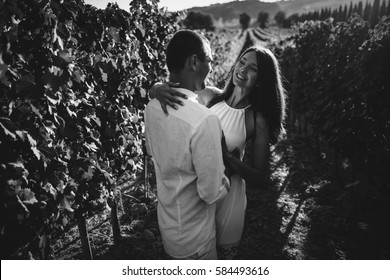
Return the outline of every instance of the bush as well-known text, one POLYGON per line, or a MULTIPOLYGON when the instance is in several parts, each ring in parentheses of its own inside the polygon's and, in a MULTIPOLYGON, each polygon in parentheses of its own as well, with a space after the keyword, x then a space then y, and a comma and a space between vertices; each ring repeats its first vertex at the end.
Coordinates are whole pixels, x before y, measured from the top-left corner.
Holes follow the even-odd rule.
POLYGON ((106 199, 113 196, 117 178, 126 173, 135 174, 143 168, 143 109, 147 101, 146 92, 157 77, 166 77, 164 48, 165 38, 176 30, 177 15, 158 10, 157 4, 152 4, 139 0, 131 2, 129 12, 119 9, 116 4, 109 4, 105 10, 99 10, 78 0, 28 0, 2 1, 0 11, 0 86, 1 90, 0 101, 0 161, 2 252, 6 258, 11 256, 18 247, 33 241, 44 245, 54 230, 62 230, 74 216, 81 217, 106 207, 106 199))
POLYGON ((191 11, 183 21, 182 23, 186 28, 195 30, 200 29, 204 29, 208 31, 214 31, 215 29, 212 18, 210 15, 199 12, 191 11))
POLYGON ((370 29, 368 22, 362 20, 358 15, 350 19, 348 23, 340 22, 335 25, 331 19, 325 22, 317 21, 308 21, 297 26, 297 35, 292 38, 281 54, 282 58, 283 72, 288 80, 291 122, 305 128, 309 135, 329 144, 342 158, 347 159, 344 163, 352 166, 357 177, 381 178, 378 174, 385 175, 385 170, 389 167, 390 141, 390 85, 385 73, 389 73, 390 57, 390 18, 384 18, 374 29, 370 29))

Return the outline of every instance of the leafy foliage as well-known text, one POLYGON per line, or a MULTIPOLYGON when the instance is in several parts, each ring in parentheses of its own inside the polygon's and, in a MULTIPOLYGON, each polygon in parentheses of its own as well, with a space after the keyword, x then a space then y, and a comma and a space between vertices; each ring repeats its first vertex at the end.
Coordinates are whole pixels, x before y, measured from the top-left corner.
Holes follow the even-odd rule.
POLYGON ((297 35, 290 38, 290 42, 286 42, 281 53, 284 74, 289 82, 288 89, 290 96, 290 108, 291 122, 297 124, 305 122, 309 134, 326 142, 345 158, 359 176, 371 176, 371 178, 384 178, 390 152, 390 100, 389 96, 390 86, 388 77, 390 61, 390 19, 385 17, 374 29, 369 29, 369 23, 356 16, 347 23, 341 22, 334 24, 331 20, 325 21, 308 21, 299 25, 297 29, 297 35))
POLYGON ((190 11, 187 16, 182 22, 182 23, 186 28, 195 30, 198 29, 204 29, 208 31, 214 31, 215 29, 212 18, 209 14, 205 14, 201 12, 191 11, 190 11))
POLYGON ((136 0, 131 2, 129 11, 120 10, 116 4, 109 4, 105 10, 99 10, 78 0, 35 0, 19 1, 0 1, 0 91, 0 150, 1 218, 2 238, 5 242, 3 253, 7 257, 18 246, 35 238, 42 240, 54 230, 65 227, 75 211, 81 213, 91 213, 106 206, 106 199, 113 196, 116 180, 124 173, 136 174, 142 167, 143 143, 143 118, 142 111, 147 100, 146 92, 157 77, 166 77, 167 73, 163 63, 165 59, 163 49, 167 36, 176 30, 177 15, 158 9, 157 1, 136 0))
POLYGON ((279 11, 275 14, 274 19, 275 21, 278 26, 281 27, 285 25, 286 16, 285 12, 281 11, 279 11))
POLYGON ((222 30, 219 32, 203 32, 203 35, 209 39, 213 53, 213 61, 212 72, 208 75, 207 79, 208 85, 215 86, 221 89, 225 86, 225 82, 227 81, 228 75, 234 63, 236 58, 238 57, 242 42, 242 41, 239 37, 239 30, 222 30))
POLYGON ((260 27, 263 28, 265 28, 267 26, 269 19, 269 13, 265 12, 261 12, 263 11, 259 12, 257 19, 257 23, 258 22, 260 27))
POLYGON ((251 20, 251 18, 248 14, 244 12, 245 13, 241 13, 239 17, 239 21, 242 28, 244 30, 248 28, 251 20))
POLYGON ((386 0, 383 0, 380 6, 380 0, 374 0, 374 4, 367 0, 363 9, 363 1, 360 1, 354 5, 350 2, 349 8, 347 5, 342 6, 341 4, 338 8, 332 10, 331 8, 323 8, 319 11, 314 11, 298 15, 296 13, 289 16, 285 21, 285 26, 290 26, 298 22, 303 22, 307 20, 320 20, 324 21, 330 17, 332 17, 336 22, 341 21, 347 22, 350 17, 354 14, 361 16, 365 21, 368 21, 374 26, 379 22, 382 17, 390 15, 389 11, 390 9, 390 2, 386 0))

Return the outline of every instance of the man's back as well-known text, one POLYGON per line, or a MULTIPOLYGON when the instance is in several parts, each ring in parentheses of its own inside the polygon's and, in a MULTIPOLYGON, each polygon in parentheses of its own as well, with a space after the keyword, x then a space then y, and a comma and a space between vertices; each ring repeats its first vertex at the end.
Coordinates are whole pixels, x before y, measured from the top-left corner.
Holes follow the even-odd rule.
POLYGON ((193 92, 183 89, 179 89, 190 97, 183 101, 185 105, 178 110, 171 110, 168 117, 164 114, 158 101, 153 99, 145 108, 145 120, 147 148, 149 152, 153 157, 156 173, 159 204, 158 205, 158 218, 165 249, 170 256, 181 258, 186 257, 195 253, 202 244, 207 243, 210 239, 215 237, 215 202, 226 194, 227 179, 224 175, 220 143, 222 135, 218 118, 209 110, 194 101, 195 96, 193 92))

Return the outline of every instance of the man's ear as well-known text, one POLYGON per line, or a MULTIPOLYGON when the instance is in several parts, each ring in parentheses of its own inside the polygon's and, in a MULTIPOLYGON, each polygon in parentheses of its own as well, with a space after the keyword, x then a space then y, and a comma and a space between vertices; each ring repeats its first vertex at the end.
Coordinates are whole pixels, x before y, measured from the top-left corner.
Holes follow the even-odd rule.
POLYGON ((193 71, 197 71, 198 69, 198 58, 196 54, 193 54, 190 58, 190 67, 193 71))

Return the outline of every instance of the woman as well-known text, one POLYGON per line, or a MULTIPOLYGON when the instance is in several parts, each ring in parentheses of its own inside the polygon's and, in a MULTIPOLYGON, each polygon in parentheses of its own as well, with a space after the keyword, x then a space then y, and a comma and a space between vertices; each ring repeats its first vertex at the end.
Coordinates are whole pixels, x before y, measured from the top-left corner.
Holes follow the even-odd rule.
MULTIPOLYGON (((231 177, 231 189, 229 193, 221 202, 217 203, 216 223, 218 252, 221 259, 232 259, 236 256, 243 229, 246 205, 246 183, 253 185, 263 185, 268 170, 270 149, 270 144, 275 144, 284 132, 283 122, 285 117, 285 93, 282 85, 278 63, 275 57, 271 51, 262 47, 251 47, 243 52, 234 65, 229 75, 228 81, 223 91, 212 87, 207 87, 198 93, 199 103, 204 104, 216 113, 220 120, 229 152, 225 153, 224 157, 227 166, 235 172, 231 177), (252 145, 250 166, 242 161, 244 154, 245 147, 249 141, 252 145), (233 151, 239 151, 239 157, 233 156, 233 151)), ((166 106, 176 107, 181 101, 175 97, 183 97, 165 84, 155 85, 151 92, 151 97, 156 96, 162 104, 163 109, 166 113, 166 106)))

